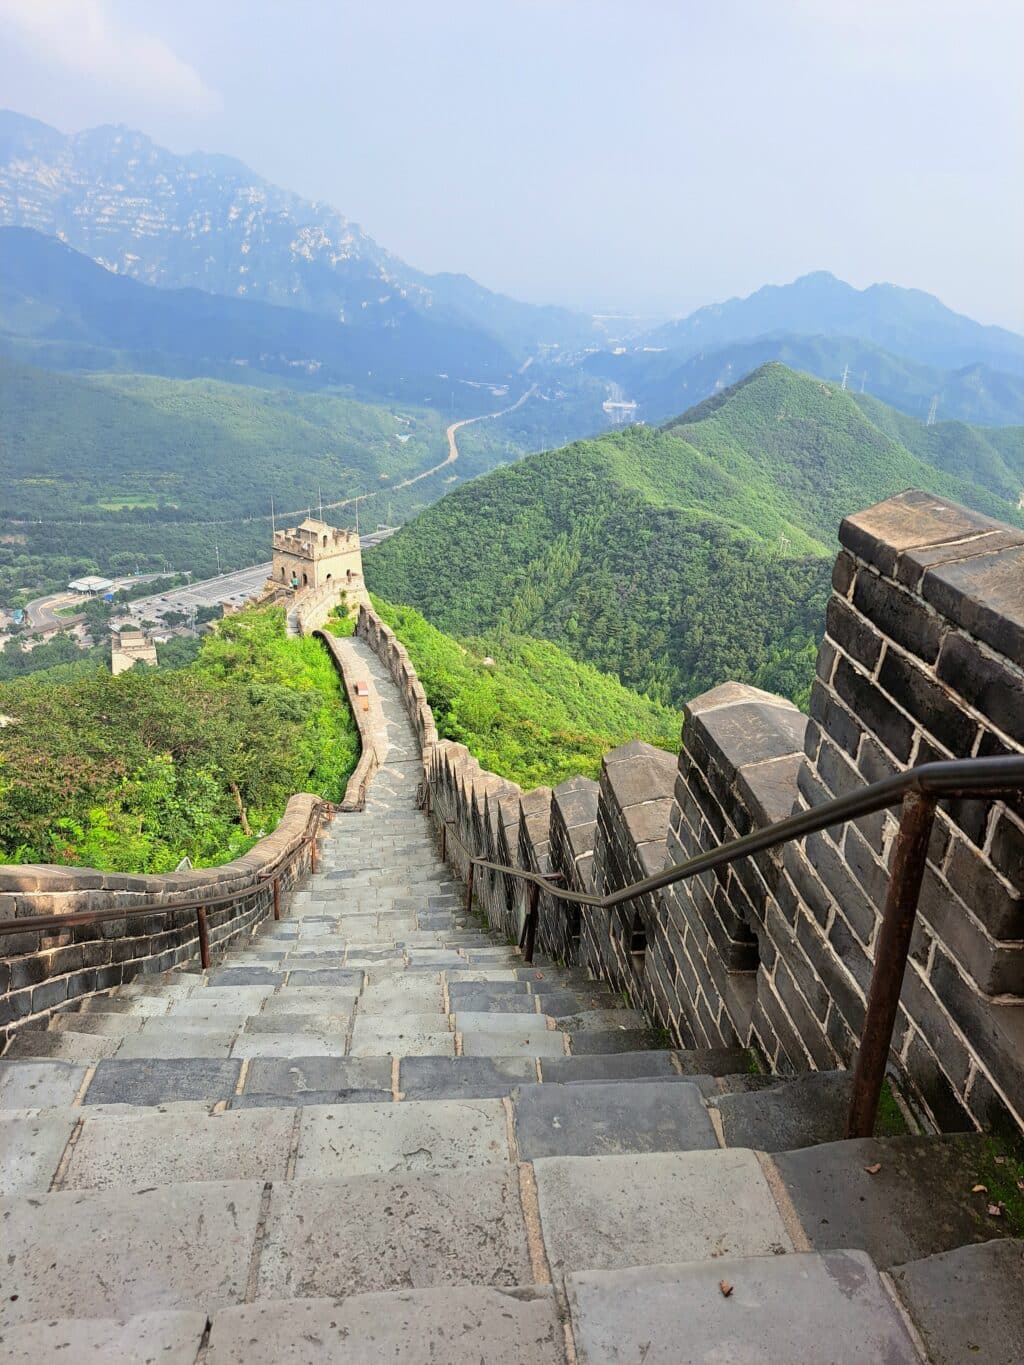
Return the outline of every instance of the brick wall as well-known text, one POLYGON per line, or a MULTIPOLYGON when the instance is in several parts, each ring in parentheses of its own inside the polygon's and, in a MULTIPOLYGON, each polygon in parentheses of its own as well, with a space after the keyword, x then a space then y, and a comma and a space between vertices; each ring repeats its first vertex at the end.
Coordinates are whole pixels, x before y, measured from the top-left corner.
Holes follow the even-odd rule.
MULTIPOLYGON (((751 687, 728 682, 688 704, 679 759, 635 742, 605 756, 599 785, 578 778, 550 792, 527 793, 483 770, 463 747, 437 740, 403 665, 395 664, 415 724, 431 736, 427 769, 473 850, 494 861, 561 872, 569 885, 603 894, 731 839, 930 759, 1024 751, 1024 533, 933 497, 908 491, 844 522, 808 718, 785 700, 751 687)), ((558 958, 583 964, 632 996, 684 1046, 758 1045, 772 1069, 784 1073, 849 1065, 861 1030, 896 824, 894 815, 879 814, 801 840, 611 911, 574 909, 543 893, 539 945, 558 958)), ((1024 802, 943 802, 936 824, 891 1059, 925 1119, 944 1129, 1024 1123, 1024 802)), ((509 937, 518 937, 524 896, 512 877, 480 872, 476 894, 491 923, 509 937)), ((361 612, 360 625, 388 658, 397 654, 386 634, 361 612)))
MULTIPOLYGON (((159 897, 161 908, 154 913, 54 931, 4 935, 0 945, 0 1052, 19 1027, 38 1025, 52 1011, 70 1006, 88 995, 108 990, 141 974, 163 972, 199 955, 195 911, 175 912, 174 905, 232 893, 233 902, 207 913, 211 948, 248 935, 273 909, 273 881, 259 878, 301 838, 318 798, 305 794, 292 797, 277 828, 242 857, 220 867, 155 876, 101 873, 92 869, 25 865, 0 867, 0 920, 124 907, 126 911, 159 897)), ((283 895, 309 868, 309 848, 307 843, 281 867, 279 879, 283 895)))

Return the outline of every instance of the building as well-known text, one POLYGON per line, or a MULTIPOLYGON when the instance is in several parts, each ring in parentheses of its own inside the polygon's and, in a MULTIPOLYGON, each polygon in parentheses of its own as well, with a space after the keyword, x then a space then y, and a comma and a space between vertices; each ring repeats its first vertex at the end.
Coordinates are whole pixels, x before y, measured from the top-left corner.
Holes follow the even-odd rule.
POLYGON ((86 576, 69 582, 67 590, 85 595, 104 594, 113 591, 115 586, 114 582, 108 579, 96 576, 86 576))
POLYGON ((112 630, 111 639, 111 672, 115 676, 131 669, 137 662, 152 666, 157 664, 156 644, 141 630, 129 627, 120 627, 112 630))
POLYGON ((334 527, 308 516, 298 527, 275 531, 273 538, 272 565, 272 580, 276 586, 285 586, 298 591, 323 588, 328 584, 336 585, 339 591, 364 586, 359 538, 354 532, 334 527))

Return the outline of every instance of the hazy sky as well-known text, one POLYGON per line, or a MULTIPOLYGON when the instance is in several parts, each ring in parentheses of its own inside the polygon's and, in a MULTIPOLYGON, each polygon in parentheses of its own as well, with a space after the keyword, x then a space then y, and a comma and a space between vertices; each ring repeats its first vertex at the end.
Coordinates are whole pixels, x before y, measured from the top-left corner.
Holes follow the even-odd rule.
POLYGON ((673 313, 826 268, 860 286, 880 279, 925 288, 963 312, 1024 331, 1024 114, 1020 79, 1024 12, 1018 0, 415 0, 0 0, 0 103, 72 131, 101 122, 126 122, 180 152, 199 148, 236 155, 271 180, 334 204, 385 245, 421 269, 465 271, 489 286, 532 300, 653 314, 673 313))

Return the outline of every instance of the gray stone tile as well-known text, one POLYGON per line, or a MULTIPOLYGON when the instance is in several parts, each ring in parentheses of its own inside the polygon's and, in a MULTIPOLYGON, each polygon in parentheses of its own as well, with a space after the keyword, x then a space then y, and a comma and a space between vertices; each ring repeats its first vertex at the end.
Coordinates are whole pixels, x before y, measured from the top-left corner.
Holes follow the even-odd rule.
POLYGON ((688 1083, 637 1080, 628 1086, 615 1082, 586 1082, 569 1085, 541 1084, 523 1087, 514 1097, 516 1139, 522 1159, 556 1156, 581 1156, 718 1149, 715 1133, 697 1087, 688 1083))
POLYGON ((110 1319, 59 1318, 18 1325, 4 1330, 3 1343, 5 1365, 40 1365, 44 1362, 62 1361, 69 1365, 131 1365, 159 1360, 160 1365, 193 1365, 206 1328, 206 1310, 148 1313, 130 1318, 127 1322, 110 1319))
POLYGON ((0 1196, 47 1191, 81 1110, 66 1110, 61 1114, 50 1114, 0 1123, 0 1196))
POLYGON ((21 1030, 14 1038, 4 1054, 4 1060, 56 1060, 80 1063, 87 1066, 103 1058, 115 1055, 121 1046, 121 1038, 92 1034, 83 1034, 69 1031, 53 1032, 33 1030, 21 1030))
POLYGON ((629 1081, 654 1077, 667 1078, 678 1075, 673 1065, 671 1052, 653 1050, 599 1055, 544 1058, 541 1062, 542 1079, 546 1082, 629 1081))
POLYGON ((229 1181, 162 1187, 139 1192, 75 1191, 0 1199, 0 1223, 4 1230, 4 1293, 0 1303, 0 1327, 39 1319, 117 1317, 202 1304, 207 1311, 243 1300, 262 1197, 262 1182, 229 1181))
POLYGON ((350 1051, 351 1056, 455 1056, 455 1034, 448 1029, 446 1018, 440 1015, 387 1015, 379 1016, 357 1013, 353 1027, 350 1051))
POLYGON ((121 1103, 151 1106, 178 1100, 200 1100, 212 1103, 229 1098, 234 1093, 241 1067, 241 1061, 201 1059, 179 1061, 166 1059, 146 1060, 125 1060, 115 1058, 100 1062, 85 1095, 84 1104, 121 1103))
POLYGON ((462 1051, 464 1056, 508 1056, 551 1057, 565 1055, 564 1041, 565 1035, 557 1031, 547 1030, 539 1016, 537 1026, 527 1024, 528 1016, 505 1016, 477 1015, 478 1019, 506 1021, 521 1024, 520 1028, 514 1031, 506 1027, 476 1027, 471 1031, 462 1032, 462 1051))
POLYGON ((298 1050, 305 1056, 342 1057, 346 1055, 346 1038, 344 1031, 326 1035, 305 1034, 300 1037, 290 1034, 260 1033, 241 1033, 231 1047, 231 1056, 239 1058, 274 1058, 291 1059, 298 1050))
POLYGON ((260 1266, 259 1297, 303 1298, 412 1287, 423 1288, 486 1283, 497 1287, 530 1284, 532 1276, 519 1198, 517 1171, 501 1169, 358 1177, 342 1181, 299 1181, 273 1187, 260 1266), (328 1210, 343 1210, 343 1216, 325 1217, 328 1210))
POLYGON ((640 1051, 646 1049, 663 1049, 665 1044, 664 1034, 654 1030, 613 1029, 609 1030, 586 1030, 571 1034, 571 1050, 573 1055, 590 1055, 640 1051))
POLYGON ((222 987, 215 988, 197 987, 188 998, 171 1000, 166 1017, 201 1016, 221 1012, 230 1017, 258 1012, 265 1003, 273 997, 273 989, 267 986, 259 987, 222 987))
POLYGON ((359 991, 363 984, 363 972, 355 968, 335 968, 331 969, 304 969, 290 970, 288 977, 288 988, 299 987, 335 987, 349 991, 359 991))
POLYGON ((738 1150, 616 1156, 543 1158, 534 1163, 544 1240, 553 1273, 650 1265, 725 1256, 773 1255, 792 1248, 768 1185, 753 1152, 738 1150))
POLYGON ((974 1360, 989 1365, 1017 1365, 1024 1360, 1024 1318, 1020 1309, 1024 1301, 1024 1240, 1009 1239, 958 1248, 893 1268, 890 1275, 924 1341, 932 1365, 959 1365, 974 1360))
POLYGON ((225 1058, 229 1056, 236 1031, 211 1028, 207 1033, 199 1031, 153 1035, 141 1034, 125 1039, 119 1047, 117 1055, 118 1059, 206 1059, 225 1058))
POLYGON ((403 1365, 562 1365, 565 1359, 563 1334, 552 1291, 549 1287, 506 1289, 481 1287, 403 1290, 382 1294, 357 1294, 341 1300, 315 1299, 241 1306, 220 1312, 214 1319, 207 1358, 208 1365, 333 1365, 342 1362, 401 1361, 403 1365))
MULTIPOLYGON (((575 1034, 585 1032, 633 1031, 646 1031, 647 1022, 644 1015, 637 1011, 619 1007, 620 1008, 586 1010, 573 1014, 559 1016, 557 1024, 558 1029, 575 1034)), ((543 1010, 545 1002, 542 997, 541 1004, 543 1010)))
POLYGON ((288 1098, 300 1096, 304 1092, 340 1092, 352 1090, 385 1092, 390 1096, 391 1088, 392 1064, 390 1057, 370 1058, 339 1058, 298 1056, 287 1059, 253 1059, 248 1067, 245 1084, 245 1092, 275 1093, 288 1098))
POLYGON ((832 1073, 810 1073, 770 1089, 724 1095, 716 1101, 722 1122, 726 1145, 773 1152, 812 1146, 841 1139, 845 1134, 852 1084, 850 1072, 832 1073))
POLYGON ((293 1122, 287 1111, 277 1111, 264 1115, 245 1113, 202 1116, 186 1113, 148 1115, 128 1122, 121 1118, 87 1117, 71 1155, 62 1183, 64 1189, 118 1188, 122 1190, 200 1180, 262 1180, 285 1179, 293 1122))
POLYGON ((45 1108, 71 1104, 79 1092, 86 1075, 86 1067, 63 1061, 11 1061, 0 1059, 0 1109, 45 1108))
POLYGON ((361 1104, 354 1106, 306 1108, 301 1116, 295 1178, 334 1178, 428 1170, 481 1168, 508 1164, 509 1152, 505 1112, 500 1100, 448 1100, 401 1105, 361 1104))
POLYGON ((208 989, 232 987, 266 986, 275 987, 283 981, 283 975, 279 970, 263 967, 237 967, 227 966, 209 971, 206 984, 208 989))
POLYGON ((264 1019, 279 1015, 338 1014, 349 1014, 359 997, 355 992, 319 987, 285 988, 281 992, 269 998, 257 1018, 264 1019))
POLYGON ((400 1061, 399 1088, 407 1099, 431 1099, 500 1097, 511 1093, 516 1087, 536 1081, 536 1065, 532 1058, 442 1057, 405 1057, 400 1061))
MULTIPOLYGON (((93 1034, 121 1038, 140 1031, 144 1021, 143 1017, 122 1014, 118 1012, 104 1012, 95 1011, 86 1013, 72 1012, 52 1015, 48 1027, 51 1032, 58 1032, 70 1031, 79 1034, 93 1034)), ((20 1034, 25 1035, 30 1031, 23 1029, 20 1034)))
POLYGON ((244 1023, 243 1034, 271 1034, 290 1035, 297 1039, 307 1035, 326 1036, 339 1035, 344 1036, 350 1020, 351 1010, 334 1014, 326 1012, 261 1014, 250 1018, 244 1023))
POLYGON ((774 1160, 813 1249, 826 1250, 852 1246, 865 1250, 880 1269, 992 1238, 992 1221, 970 1191, 976 1181, 975 1160, 985 1141, 979 1134, 942 1137, 912 1137, 844 1141, 775 1155, 774 1160), (877 1165, 879 1170, 872 1175, 865 1168, 877 1165))
POLYGON ((388 1092, 365 1089, 351 1089, 343 1091, 303 1091, 291 1096, 270 1093, 248 1092, 232 1098, 228 1105, 229 1110, 244 1109, 277 1108, 297 1109, 315 1105, 329 1105, 379 1103, 388 1102, 388 1092))
POLYGON ((829 1253, 716 1259, 704 1263, 583 1272, 568 1277, 567 1288, 580 1365, 611 1365, 615 1362, 643 1361, 645 1365, 704 1365, 708 1362, 755 1362, 759 1365, 793 1365, 797 1362, 827 1362, 831 1365, 919 1365, 919 1356, 902 1321, 868 1257, 858 1250, 829 1253), (723 1280, 733 1286, 727 1300, 719 1287, 723 1280))

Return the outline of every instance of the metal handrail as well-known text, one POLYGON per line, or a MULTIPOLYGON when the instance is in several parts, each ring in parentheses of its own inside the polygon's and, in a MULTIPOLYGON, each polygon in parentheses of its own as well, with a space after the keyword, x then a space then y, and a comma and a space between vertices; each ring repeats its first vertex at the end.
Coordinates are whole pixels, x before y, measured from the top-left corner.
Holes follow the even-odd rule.
MULTIPOLYGON (((901 805, 899 828, 894 846, 887 895, 877 942, 863 1030, 856 1060, 846 1136, 867 1137, 873 1133, 917 909, 936 803, 941 799, 961 797, 1000 797, 1024 791, 1024 754, 931 762, 912 768, 738 838, 602 897, 552 885, 546 876, 478 856, 454 833, 468 857, 467 906, 472 904, 474 870, 479 866, 517 879, 529 885, 527 913, 520 940, 525 962, 532 963, 541 889, 557 900, 592 908, 611 909, 694 876, 719 869, 738 860, 840 824, 901 805)), ((433 784, 425 778, 426 806, 429 815, 433 784)), ((447 828, 455 823, 443 815, 442 858, 447 828)))
POLYGON ((333 804, 326 801, 319 801, 314 805, 301 835, 289 843, 274 860, 256 874, 248 886, 218 895, 167 904, 155 899, 134 906, 46 915, 26 916, 0 921, 0 936, 50 930, 62 930, 124 919, 196 911, 201 963, 205 970, 211 964, 206 916, 208 911, 247 897, 273 880, 273 913, 275 921, 280 919, 280 870, 309 843, 311 850, 311 871, 316 872, 316 841, 324 814, 329 819, 333 817, 333 804))

